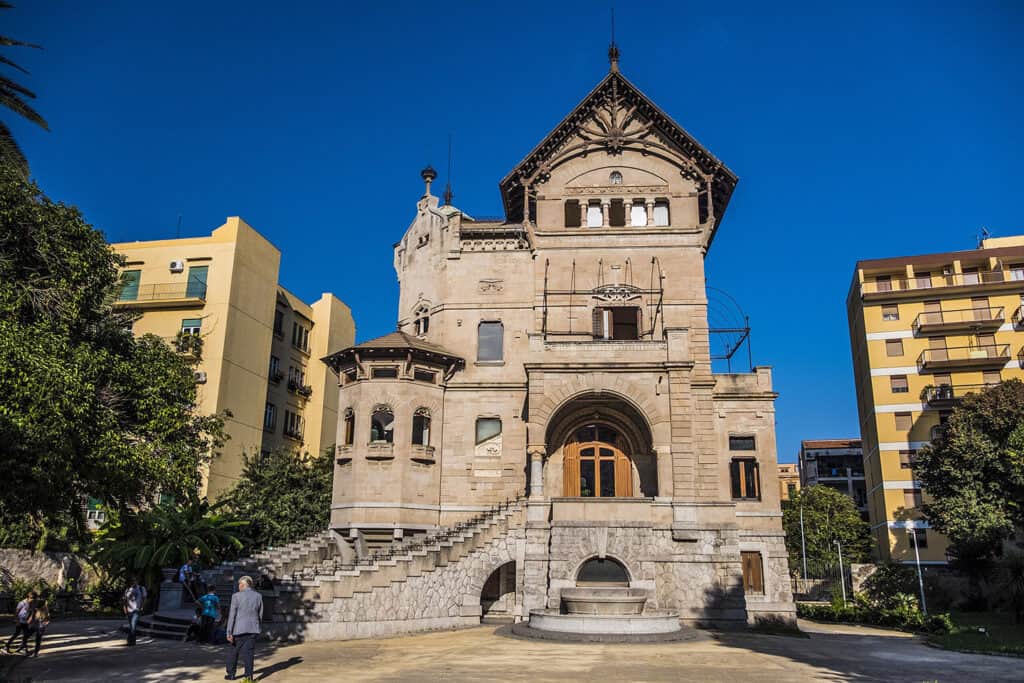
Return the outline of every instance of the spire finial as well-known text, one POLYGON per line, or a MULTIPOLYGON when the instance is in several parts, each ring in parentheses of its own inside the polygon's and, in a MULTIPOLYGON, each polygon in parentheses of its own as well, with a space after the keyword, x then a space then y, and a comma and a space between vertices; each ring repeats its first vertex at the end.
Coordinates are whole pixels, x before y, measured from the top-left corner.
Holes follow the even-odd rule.
POLYGON ((425 183, 425 196, 430 196, 430 189, 432 181, 437 177, 436 171, 429 165, 421 171, 421 177, 425 183))
POLYGON ((610 64, 610 70, 613 72, 619 72, 619 63, 620 52, 615 40, 615 20, 614 5, 611 9, 611 41, 608 50, 608 56, 610 64))
POLYGON ((452 148, 452 136, 449 132, 448 159, 448 163, 445 190, 443 196, 443 201, 445 206, 451 206, 452 200, 454 196, 451 187, 452 148))

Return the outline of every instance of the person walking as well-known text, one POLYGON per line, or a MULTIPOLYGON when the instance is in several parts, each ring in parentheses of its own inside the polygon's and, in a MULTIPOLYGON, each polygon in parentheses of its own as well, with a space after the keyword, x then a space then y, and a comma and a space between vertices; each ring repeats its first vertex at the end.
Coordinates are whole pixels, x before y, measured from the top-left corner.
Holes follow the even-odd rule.
POLYGON ((47 603, 45 599, 41 597, 34 603, 33 614, 30 623, 30 630, 34 635, 35 641, 34 650, 30 656, 34 657, 38 657, 43 637, 50 622, 50 616, 47 603))
POLYGON ((16 651, 28 651, 28 643, 29 627, 32 615, 33 605, 36 595, 35 591, 30 591, 26 597, 17 604, 15 611, 15 632, 6 643, 5 650, 10 653, 12 644, 19 635, 21 635, 22 641, 21 647, 16 651))
POLYGON ((241 656, 246 679, 253 679, 255 641, 260 632, 263 607, 262 595, 253 589, 253 579, 246 575, 238 580, 238 591, 232 596, 226 630, 228 643, 232 645, 228 655, 225 680, 235 680, 238 660, 241 656))
POLYGON ((128 619, 128 629, 127 646, 133 646, 136 644, 136 633, 138 620, 145 603, 147 593, 145 588, 139 584, 138 579, 133 577, 131 584, 124 594, 123 600, 125 613, 128 619))
POLYGON ((199 642, 204 643, 211 643, 214 626, 220 619, 220 601, 217 595, 215 586, 211 584, 208 586, 205 594, 199 598, 199 604, 202 610, 201 615, 199 642))

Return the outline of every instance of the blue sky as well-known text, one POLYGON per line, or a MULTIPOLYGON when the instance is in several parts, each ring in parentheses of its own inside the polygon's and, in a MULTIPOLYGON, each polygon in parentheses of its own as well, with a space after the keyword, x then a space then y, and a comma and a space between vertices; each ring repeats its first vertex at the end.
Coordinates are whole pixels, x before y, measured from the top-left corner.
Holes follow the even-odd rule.
MULTIPOLYGON (((455 136, 454 203, 471 214, 500 215, 499 181, 606 73, 610 2, 455 3, 81 2, 25 1, 3 14, 4 33, 45 45, 45 51, 7 51, 26 67, 51 133, 13 121, 38 182, 50 196, 77 205, 113 241, 174 237, 180 214, 183 236, 207 234, 229 215, 241 215, 283 250, 282 282, 305 299, 332 290, 353 307, 361 341, 394 329, 397 294, 390 249, 410 222, 422 187, 418 171, 429 162, 444 173, 449 131, 455 136)), ((1024 233, 1021 206, 1024 92, 1024 4, 1012 1, 947 3, 620 3, 616 29, 624 74, 737 173, 741 180, 708 258, 709 283, 733 296, 751 318, 754 363, 775 366, 779 460, 793 462, 801 439, 858 435, 844 300, 856 259, 973 247, 982 225, 996 235, 1024 233)))

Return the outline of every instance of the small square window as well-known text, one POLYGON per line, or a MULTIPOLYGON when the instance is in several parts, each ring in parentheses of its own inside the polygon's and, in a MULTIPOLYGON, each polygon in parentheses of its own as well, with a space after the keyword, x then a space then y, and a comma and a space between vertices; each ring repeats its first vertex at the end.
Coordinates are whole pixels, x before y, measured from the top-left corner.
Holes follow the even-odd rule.
POLYGON ((398 378, 398 368, 394 366, 380 366, 378 367, 373 367, 371 373, 372 378, 398 378))
POLYGON ((913 531, 916 541, 917 547, 920 549, 924 549, 928 547, 927 533, 927 529, 921 528, 914 528, 913 531))
POLYGON ((897 412, 895 415, 895 428, 900 431, 910 431, 912 424, 912 412, 897 412))
POLYGON ((438 373, 418 368, 414 369, 414 380, 432 384, 436 383, 436 377, 438 373))
POLYGON ((909 391, 907 376, 905 375, 895 375, 890 377, 891 389, 892 393, 908 393, 909 391))
POLYGON ((476 419, 476 444, 478 445, 486 441, 496 437, 502 433, 502 426, 500 418, 485 418, 481 417, 476 419))
POLYGON ((901 469, 912 469, 916 455, 916 450, 900 450, 899 453, 900 465, 901 469))
POLYGON ((914 488, 916 489, 903 489, 904 499, 904 508, 909 510, 912 509, 920 508, 923 502, 921 489, 914 488))
POLYGON ((884 305, 882 308, 882 319, 885 321, 895 321, 899 320, 899 307, 895 304, 890 305, 884 305))
POLYGON ((885 341, 886 351, 886 355, 890 357, 899 357, 904 355, 903 344, 902 339, 890 339, 885 341))

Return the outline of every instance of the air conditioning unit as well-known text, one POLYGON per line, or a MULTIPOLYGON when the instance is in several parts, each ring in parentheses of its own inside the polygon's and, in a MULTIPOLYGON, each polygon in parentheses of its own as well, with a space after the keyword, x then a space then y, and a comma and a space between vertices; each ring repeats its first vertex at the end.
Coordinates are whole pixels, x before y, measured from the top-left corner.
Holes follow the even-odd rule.
POLYGON ((207 381, 207 371, 195 371, 194 374, 195 382, 198 384, 205 384, 207 381))
POLYGON ((185 266, 185 262, 182 260, 172 260, 169 265, 170 273, 180 273, 184 271, 185 266))

